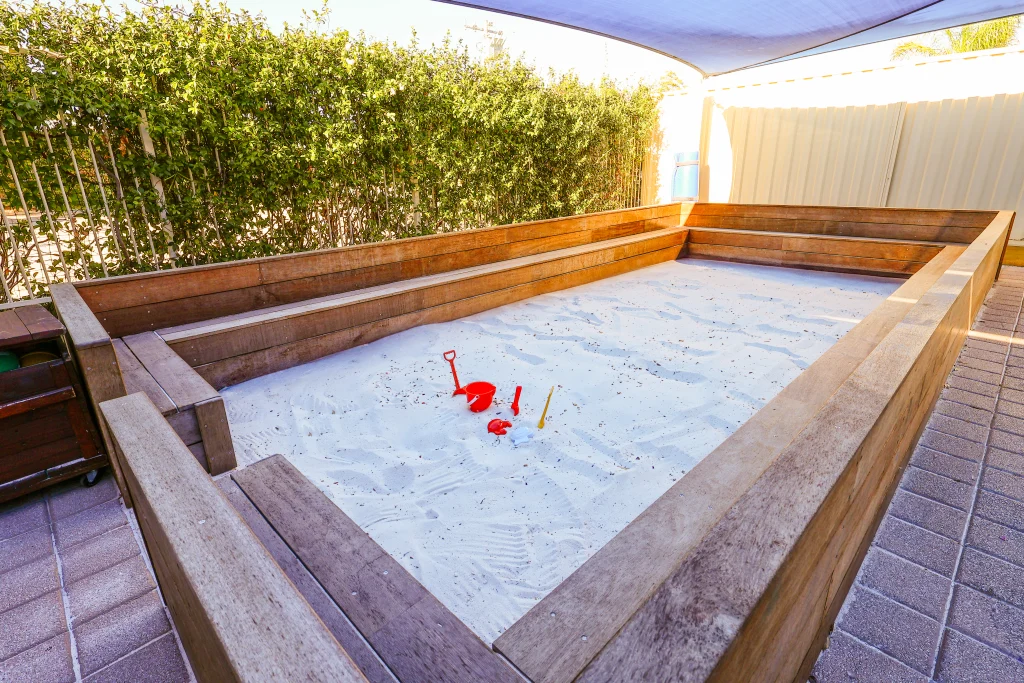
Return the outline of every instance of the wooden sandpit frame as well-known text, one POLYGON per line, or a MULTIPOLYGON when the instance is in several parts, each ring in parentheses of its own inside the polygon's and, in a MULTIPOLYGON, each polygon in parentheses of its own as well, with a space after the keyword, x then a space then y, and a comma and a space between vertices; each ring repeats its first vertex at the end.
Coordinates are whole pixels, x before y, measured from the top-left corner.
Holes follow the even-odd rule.
MULTIPOLYGON (((53 300, 66 326, 90 396, 104 417, 103 430, 125 500, 137 504, 140 525, 193 667, 201 680, 258 680, 274 677, 255 660, 274 652, 290 675, 325 681, 362 674, 279 571, 260 564, 261 580, 245 600, 218 600, 219 591, 242 589, 228 577, 245 574, 243 558, 266 553, 208 474, 234 467, 226 418, 216 389, 328 355, 421 324, 451 320, 508 303, 685 256, 908 278, 905 283, 676 484, 495 641, 493 648, 532 681, 711 680, 806 680, 964 339, 998 270, 1014 218, 1013 212, 955 211, 676 203, 340 249, 54 286, 53 300), (254 628, 251 643, 223 625, 275 618, 296 625, 291 630, 254 628), (198 547, 185 540, 199 526, 231 531, 198 547), (202 449, 190 448, 183 434, 188 418, 197 423, 202 449), (119 353, 119 337, 133 354, 119 353)), ((453 664, 438 680, 471 680, 453 664)))

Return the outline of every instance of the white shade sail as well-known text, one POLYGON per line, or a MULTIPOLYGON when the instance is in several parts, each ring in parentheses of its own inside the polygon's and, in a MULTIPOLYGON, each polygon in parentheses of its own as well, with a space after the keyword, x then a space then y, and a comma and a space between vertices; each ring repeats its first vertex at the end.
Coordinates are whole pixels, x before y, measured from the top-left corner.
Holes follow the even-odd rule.
POLYGON ((591 32, 641 46, 687 63, 707 75, 716 75, 752 66, 982 21, 1024 12, 1024 1, 1015 0, 718 0, 699 2, 688 0, 438 0, 444 2, 530 18, 591 32))

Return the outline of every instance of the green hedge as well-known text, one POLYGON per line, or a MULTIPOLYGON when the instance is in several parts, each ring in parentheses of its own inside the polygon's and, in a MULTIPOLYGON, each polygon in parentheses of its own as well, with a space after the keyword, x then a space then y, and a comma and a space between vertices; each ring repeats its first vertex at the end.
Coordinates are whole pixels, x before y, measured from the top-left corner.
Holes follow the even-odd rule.
MULTIPOLYGON (((46 49, 66 56, 62 60, 41 52, 0 56, 0 117, 29 205, 42 206, 28 160, 35 158, 53 214, 63 213, 53 165, 60 167, 84 236, 84 204, 76 187, 63 132, 68 130, 113 273, 153 267, 144 254, 136 261, 127 231, 130 220, 143 252, 144 208, 151 224, 157 223, 158 203, 149 174, 163 178, 172 241, 155 229, 156 249, 165 259, 176 250, 179 262, 200 263, 508 223, 637 205, 642 164, 656 123, 656 93, 646 86, 586 85, 572 75, 541 77, 532 67, 506 59, 474 61, 462 45, 401 46, 325 29, 321 14, 308 25, 273 33, 262 18, 201 4, 186 12, 158 6, 137 14, 76 1, 60 5, 14 3, 0 7, 0 45, 46 49), (92 140, 113 221, 100 221, 102 202, 86 140, 92 140), (152 159, 143 152, 138 126, 145 109, 158 155, 152 159), (105 131, 124 187, 123 205, 116 191, 105 131), (51 155, 41 131, 48 128, 55 149, 51 155)), ((67 267, 79 270, 84 256, 93 275, 102 274, 94 248, 83 254, 65 240, 67 267)), ((0 193, 8 209, 20 207, 8 169, 0 167, 0 193)), ((25 245, 32 241, 23 222, 18 228, 25 245)))

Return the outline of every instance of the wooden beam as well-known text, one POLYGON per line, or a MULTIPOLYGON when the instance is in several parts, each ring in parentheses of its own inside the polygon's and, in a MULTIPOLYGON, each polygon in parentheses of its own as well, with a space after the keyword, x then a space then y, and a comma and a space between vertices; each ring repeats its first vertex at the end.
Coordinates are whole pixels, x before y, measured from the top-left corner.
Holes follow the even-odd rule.
POLYGON ((673 246, 664 249, 491 292, 357 326, 302 339, 257 351, 198 366, 194 368, 215 387, 224 387, 304 363, 420 325, 452 320, 534 296, 576 286, 678 258, 685 247, 673 246))
POLYGON ((160 337, 191 366, 198 366, 409 313, 494 291, 671 247, 681 248, 686 232, 676 227, 663 230, 479 266, 279 307, 247 315, 207 321, 205 325, 159 331, 160 337))
POLYGON ((103 403, 101 409, 117 447, 136 506, 136 514, 163 593, 198 681, 366 681, 360 672, 179 439, 144 393, 138 393, 103 403))
POLYGON ((132 507, 132 500, 111 440, 98 406, 102 402, 125 395, 126 391, 111 339, 72 284, 58 283, 50 286, 51 299, 59 318, 66 328, 69 351, 76 364, 85 386, 89 401, 97 417, 103 441, 120 491, 127 507, 132 507))
POLYGON ((407 571, 282 456, 274 456, 234 473, 231 477, 365 638, 399 680, 432 683, 519 682, 520 677, 420 584, 407 571))
POLYGON ((888 492, 910 454, 996 272, 1012 215, 1000 213, 899 321, 763 473, 712 528, 580 676, 581 682, 653 678, 683 681, 796 680, 828 623, 825 619, 845 597, 840 589, 888 492))
POLYGON ((497 639, 493 645, 536 683, 560 683, 574 680, 680 564, 747 489, 757 480, 856 368, 964 251, 964 247, 946 247, 942 253, 892 294, 679 481, 497 639))
POLYGON ((75 284, 111 335, 121 336, 350 290, 475 265, 606 239, 612 237, 679 225, 680 203, 621 210, 414 238, 328 250, 126 276, 75 284))

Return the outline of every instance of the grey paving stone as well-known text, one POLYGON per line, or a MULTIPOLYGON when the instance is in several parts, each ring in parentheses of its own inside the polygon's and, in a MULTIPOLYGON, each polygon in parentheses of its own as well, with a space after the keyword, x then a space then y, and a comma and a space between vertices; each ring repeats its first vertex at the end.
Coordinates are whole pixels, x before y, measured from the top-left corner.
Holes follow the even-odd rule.
POLYGON ((1007 375, 1002 378, 1001 385, 1004 387, 1018 391, 1024 391, 1024 379, 1016 377, 1012 375, 1007 375))
POLYGON ((914 494, 904 490, 898 489, 887 513, 898 518, 929 530, 958 542, 962 536, 967 519, 967 513, 957 509, 914 494))
POLYGON ((926 429, 918 443, 919 446, 924 446, 946 454, 974 461, 982 461, 984 449, 983 440, 978 442, 969 440, 930 429, 926 429))
POLYGON ((1015 681, 1024 681, 1024 663, 1019 662, 973 639, 951 630, 947 629, 934 679, 942 683, 999 683, 1015 681))
POLYGON ((169 633, 142 648, 117 661, 85 679, 89 683, 183 683, 189 680, 189 674, 173 634, 169 633))
POLYGON ((1024 379, 1024 368, 1011 366, 1006 366, 1004 369, 1005 376, 1018 379, 1024 379))
POLYGON ((1001 384, 1002 372, 995 373, 977 369, 961 364, 957 364, 952 371, 953 376, 969 380, 980 382, 997 388, 1001 384))
POLYGON ((947 386, 956 389, 977 394, 983 396, 994 398, 998 395, 999 391, 998 387, 990 384, 955 376, 950 376, 947 380, 947 386))
POLYGON ((1024 435, 1024 419, 1014 417, 1009 415, 995 414, 993 422, 993 428, 1000 431, 1018 435, 1024 435))
POLYGON ((1009 452, 994 448, 990 448, 987 461, 987 466, 1009 471, 1024 476, 1024 455, 1009 452))
POLYGON ((995 361, 977 357, 974 355, 962 353, 956 362, 956 365, 986 372, 998 375, 1002 375, 1004 368, 1004 358, 997 353, 999 360, 995 361))
POLYGON ((984 410, 966 405, 943 399, 937 402, 935 409, 935 413, 964 420, 976 424, 987 427, 990 421, 990 413, 984 410))
POLYGON ((0 507, 0 541, 6 540, 48 523, 45 502, 42 497, 37 495, 12 501, 0 507))
POLYGON ((83 676, 88 676, 153 640, 159 636, 170 631, 170 625, 157 592, 154 590, 80 625, 76 623, 74 630, 79 656, 79 661, 83 676))
POLYGON ((949 625, 957 630, 994 647, 1007 654, 1018 659, 1024 659, 1024 611, 964 586, 956 585, 950 609, 949 625))
POLYGON ((882 548, 902 557, 948 577, 952 577, 958 552, 959 543, 896 518, 887 516, 883 521, 875 538, 875 544, 882 548))
POLYGON ((58 549, 63 550, 75 544, 96 536, 123 525, 127 524, 127 519, 118 500, 111 500, 64 519, 57 521, 53 526, 58 549))
POLYGON ((1024 367, 1024 358, 1017 356, 1013 355, 1009 355, 1006 360, 1007 366, 1014 367, 1024 367))
POLYGON ((938 452, 923 446, 918 446, 911 459, 911 464, 922 469, 971 485, 977 480, 980 464, 976 462, 938 452))
POLYGON ((1024 531, 1024 504, 1006 497, 983 489, 978 491, 978 496, 975 508, 975 515, 980 516, 1020 531, 1024 531))
POLYGON ((866 557, 858 578, 861 584, 884 595, 889 598, 936 620, 942 618, 951 588, 951 580, 904 559, 873 547, 866 557))
POLYGON ((999 469, 987 467, 983 473, 981 484, 984 489, 998 493, 1002 495, 1013 499, 1019 502, 1024 501, 1024 477, 999 469))
POLYGON ((883 681, 887 683, 927 683, 927 677, 896 660, 862 643, 840 630, 836 630, 832 635, 829 648, 823 652, 817 661, 812 673, 818 683, 877 683, 883 681))
POLYGON ((1024 568, 1024 533, 1006 527, 976 516, 971 520, 966 541, 968 545, 1015 564, 1024 568))
POLYGON ((117 528, 73 546, 61 553, 61 559, 65 584, 71 584, 99 571, 106 569, 140 554, 140 549, 134 533, 128 524, 117 528))
POLYGON ((1007 388, 1002 388, 999 396, 1000 400, 1005 400, 1019 404, 1024 404, 1024 392, 1019 391, 1007 388))
POLYGON ((972 497, 973 487, 946 477, 932 473, 914 466, 909 466, 906 471, 900 485, 904 489, 963 510, 968 510, 972 497))
POLYGON ((0 663, 0 683, 70 683, 76 680, 72 660, 69 635, 66 631, 58 635, 16 655, 0 663))
POLYGON ((995 410, 997 415, 1007 415, 1018 418, 1024 419, 1024 405, 1019 404, 1004 400, 1000 400, 995 410))
POLYGON ((1024 569, 1013 564, 978 551, 972 548, 965 548, 958 574, 958 581, 987 595, 992 596, 1020 608, 1024 608, 1024 569))
POLYGON ((918 671, 927 675, 931 673, 931 669, 938 646, 940 626, 937 622, 909 608, 870 592, 856 585, 851 592, 843 615, 841 627, 844 631, 873 646, 918 671))
POLYGON ((97 505, 117 498, 119 493, 112 476, 108 471, 104 470, 100 480, 92 487, 82 486, 76 478, 50 490, 48 496, 50 513, 53 520, 63 519, 97 505))
POLYGON ((1007 351, 1007 345, 1005 344, 979 340, 968 340, 965 347, 961 353, 960 358, 968 357, 993 363, 1002 366, 1005 360, 1007 351))
POLYGON ((55 591, 0 614, 0 660, 4 660, 14 655, 51 638, 67 629, 64 611, 59 591, 55 591))
POLYGON ((141 556, 135 556, 123 562, 88 576, 66 586, 72 622, 76 625, 86 622, 115 607, 138 597, 153 590, 155 585, 141 556))
POLYGON ((994 429, 991 433, 989 443, 993 446, 1005 450, 1018 453, 1024 453, 1024 436, 994 429))
POLYGON ((928 429, 962 438, 977 443, 984 443, 988 433, 987 425, 978 425, 968 421, 939 414, 933 413, 928 422, 928 429))
POLYGON ((0 612, 5 612, 11 609, 59 588, 59 580, 56 561, 52 553, 12 570, 0 576, 0 612))
POLYGON ((989 411, 993 411, 996 403, 995 398, 974 393, 947 386, 942 391, 940 395, 942 399, 962 404, 978 409, 989 411))
POLYGON ((53 544, 49 526, 41 526, 0 543, 0 574, 4 573, 45 556, 53 554, 53 544))

